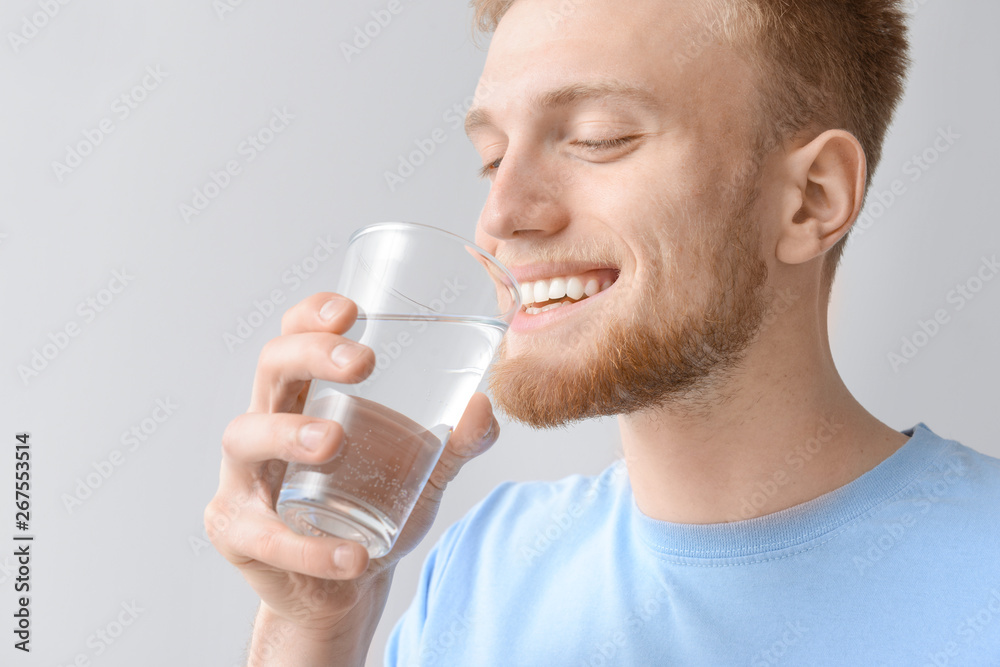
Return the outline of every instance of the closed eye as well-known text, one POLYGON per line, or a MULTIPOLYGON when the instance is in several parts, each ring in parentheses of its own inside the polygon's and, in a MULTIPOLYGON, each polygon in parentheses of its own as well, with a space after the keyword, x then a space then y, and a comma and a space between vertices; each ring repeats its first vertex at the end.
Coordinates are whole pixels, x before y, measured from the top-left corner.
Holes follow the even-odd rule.
MULTIPOLYGON (((603 140, 578 140, 573 142, 574 145, 582 146, 589 151, 593 152, 622 147, 630 143, 639 138, 639 135, 633 135, 603 140)), ((502 158, 501 156, 492 162, 485 165, 478 170, 478 177, 484 179, 488 177, 499 168, 502 158)))
POLYGON ((638 138, 638 134, 634 136, 628 136, 605 140, 579 140, 572 143, 582 146, 592 150, 596 150, 621 147, 638 138))

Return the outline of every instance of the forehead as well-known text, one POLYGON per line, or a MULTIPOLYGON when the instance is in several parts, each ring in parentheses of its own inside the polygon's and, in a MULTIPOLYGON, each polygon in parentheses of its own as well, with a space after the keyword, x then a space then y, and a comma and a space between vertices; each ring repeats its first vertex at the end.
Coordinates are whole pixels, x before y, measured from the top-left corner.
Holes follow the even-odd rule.
POLYGON ((704 114, 707 107, 718 113, 749 95, 749 69, 721 39, 721 0, 515 0, 494 33, 476 97, 478 106, 502 113, 506 108, 521 109, 540 100, 553 99, 543 93, 582 83, 616 81, 646 92, 676 113, 704 114))
POLYGON ((712 9, 717 0, 578 0, 514 0, 494 34, 491 46, 502 42, 505 48, 526 49, 561 40, 584 39, 592 42, 595 47, 610 47, 629 44, 642 48, 661 41, 672 43, 707 17, 710 22, 712 9))

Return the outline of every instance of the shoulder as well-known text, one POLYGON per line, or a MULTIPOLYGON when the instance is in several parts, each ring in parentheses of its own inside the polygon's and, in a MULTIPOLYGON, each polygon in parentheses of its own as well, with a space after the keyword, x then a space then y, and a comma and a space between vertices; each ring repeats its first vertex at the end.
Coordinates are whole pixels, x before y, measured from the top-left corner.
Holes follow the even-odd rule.
POLYGON ((936 517, 929 523, 944 531, 962 530, 964 542, 983 540, 1000 545, 1000 534, 996 522, 996 507, 1000 505, 1000 459, 980 452, 958 441, 941 437, 921 423, 914 429, 923 439, 921 444, 934 452, 928 463, 896 499, 897 505, 911 511, 918 518, 925 515, 936 517))
POLYGON ((439 571, 470 568, 482 575, 481 567, 503 563, 502 571, 510 573, 521 560, 528 566, 540 547, 546 550, 556 543, 571 550, 579 540, 613 521, 622 501, 622 490, 627 481, 627 471, 624 460, 618 459, 596 475, 575 474, 553 481, 503 482, 495 488, 446 531, 437 545, 437 567, 439 571))
POLYGON ((552 481, 506 482, 499 485, 469 512, 463 520, 482 530, 501 521, 507 529, 515 525, 528 525, 542 521, 554 512, 567 511, 582 503, 595 507, 607 503, 613 499, 627 475, 624 461, 619 459, 596 475, 584 475, 576 474, 552 481))
MULTIPOLYGON (((574 554, 584 540, 596 540, 614 526, 627 476, 624 461, 618 460, 596 476, 571 475, 555 481, 502 482, 447 529, 431 549, 423 565, 416 597, 393 631, 387 648, 387 664, 396 664, 407 655, 426 657, 428 662, 459 640, 479 647, 499 630, 521 621, 511 610, 525 610, 526 600, 552 590, 560 571, 571 558, 539 558, 543 552, 548 556, 574 554)), ((472 659, 464 664, 480 664, 472 659)))
POLYGON ((924 430, 923 436, 938 447, 939 452, 928 468, 923 481, 932 485, 931 490, 936 488, 941 492, 936 495, 945 495, 945 487, 956 497, 994 497, 1000 494, 1000 459, 980 452, 956 440, 947 439, 939 436, 921 423, 915 428, 924 430))

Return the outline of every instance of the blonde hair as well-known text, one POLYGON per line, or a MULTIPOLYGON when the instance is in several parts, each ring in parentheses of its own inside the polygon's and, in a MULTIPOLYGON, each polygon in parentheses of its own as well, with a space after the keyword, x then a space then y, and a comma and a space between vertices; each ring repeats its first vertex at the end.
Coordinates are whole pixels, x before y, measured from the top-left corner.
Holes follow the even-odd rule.
MULTIPOLYGON (((845 129, 857 138, 867 158, 866 194, 881 156, 884 138, 902 96, 909 63, 906 18, 900 0, 706 0, 701 16, 712 23, 712 32, 732 47, 755 69, 757 98, 757 132, 753 147, 760 159, 803 130, 845 129)), ((474 28, 486 33, 493 32, 514 0, 470 0, 474 11, 474 28)), ((824 261, 823 282, 828 297, 849 233, 830 248, 824 261)))

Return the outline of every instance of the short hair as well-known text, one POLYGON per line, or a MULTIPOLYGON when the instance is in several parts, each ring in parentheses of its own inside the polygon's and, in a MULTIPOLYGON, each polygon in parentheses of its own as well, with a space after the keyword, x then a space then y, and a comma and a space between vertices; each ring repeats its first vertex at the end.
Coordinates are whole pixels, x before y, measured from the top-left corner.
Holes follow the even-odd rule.
MULTIPOLYGON (((910 60, 903 0, 707 0, 701 15, 723 42, 731 46, 755 71, 757 131, 753 146, 761 158, 804 130, 843 129, 855 135, 865 152, 867 164, 866 197, 882 153, 884 139, 902 95, 910 60)), ((492 33, 515 0, 470 0, 474 12, 474 28, 492 33)), ((849 234, 830 248, 824 261, 821 288, 825 286, 827 301, 849 234)))

